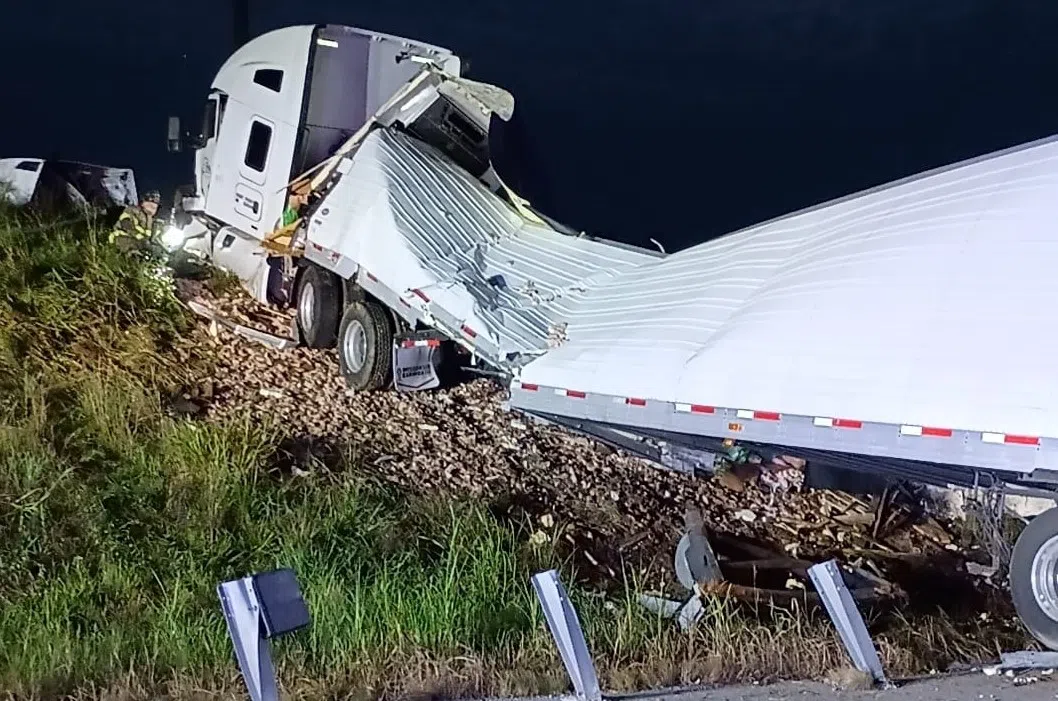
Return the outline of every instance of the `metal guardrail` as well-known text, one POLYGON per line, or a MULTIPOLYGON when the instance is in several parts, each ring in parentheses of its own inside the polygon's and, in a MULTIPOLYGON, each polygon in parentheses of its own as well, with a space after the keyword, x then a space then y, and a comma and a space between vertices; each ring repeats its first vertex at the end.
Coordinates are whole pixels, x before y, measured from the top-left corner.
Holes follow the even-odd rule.
MULTIPOLYGON (((310 617, 293 571, 284 569, 249 576, 220 584, 217 589, 239 666, 252 701, 278 701, 278 689, 268 641, 310 625, 310 617)), ((602 701, 603 696, 595 669, 577 613, 555 570, 548 570, 532 576, 532 583, 550 631, 579 701, 602 701)), ((836 561, 832 560, 809 568, 808 572, 855 666, 872 677, 876 684, 888 685, 880 659, 859 611, 845 583, 836 561)))

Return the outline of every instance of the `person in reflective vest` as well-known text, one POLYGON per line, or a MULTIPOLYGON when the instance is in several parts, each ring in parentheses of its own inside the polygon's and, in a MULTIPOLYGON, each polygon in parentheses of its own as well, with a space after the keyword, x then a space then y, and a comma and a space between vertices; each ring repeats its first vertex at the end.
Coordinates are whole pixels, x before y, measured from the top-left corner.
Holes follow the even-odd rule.
POLYGON ((150 251, 153 233, 153 221, 160 205, 160 193, 155 190, 146 192, 138 205, 128 206, 121 213, 110 236, 110 242, 126 253, 136 251, 150 251))

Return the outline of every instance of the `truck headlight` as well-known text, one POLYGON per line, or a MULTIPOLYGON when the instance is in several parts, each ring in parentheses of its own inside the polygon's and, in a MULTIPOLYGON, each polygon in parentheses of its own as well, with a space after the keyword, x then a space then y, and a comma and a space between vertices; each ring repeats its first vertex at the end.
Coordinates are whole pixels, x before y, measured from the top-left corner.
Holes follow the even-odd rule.
POLYGON ((161 244, 168 250, 173 251, 180 247, 185 242, 185 235, 183 230, 175 226, 170 226, 166 228, 161 237, 161 244))

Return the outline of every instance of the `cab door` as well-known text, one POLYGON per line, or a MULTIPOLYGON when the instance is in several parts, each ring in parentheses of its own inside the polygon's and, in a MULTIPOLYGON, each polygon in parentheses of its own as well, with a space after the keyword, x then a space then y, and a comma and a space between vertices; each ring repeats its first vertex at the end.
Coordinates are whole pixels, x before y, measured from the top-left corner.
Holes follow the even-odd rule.
POLYGON ((219 132, 227 100, 227 96, 222 93, 215 92, 209 96, 204 110, 202 127, 199 139, 199 147, 195 153, 195 167, 198 195, 208 200, 215 163, 215 158, 219 132))

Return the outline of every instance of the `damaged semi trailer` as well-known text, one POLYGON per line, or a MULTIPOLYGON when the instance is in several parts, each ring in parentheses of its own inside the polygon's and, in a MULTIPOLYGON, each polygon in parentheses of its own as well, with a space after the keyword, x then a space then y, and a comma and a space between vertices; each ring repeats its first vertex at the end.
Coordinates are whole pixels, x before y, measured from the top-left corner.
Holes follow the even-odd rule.
MULTIPOLYGON (((1014 493, 1053 498, 1058 482, 1058 396, 1053 390, 1058 336, 1048 331, 1058 293, 1058 139, 1047 139, 951 166, 792 214, 671 255, 638 249, 574 232, 539 213, 506 186, 491 164, 488 150, 490 118, 510 119, 514 100, 504 90, 466 79, 458 57, 441 47, 348 27, 321 25, 284 28, 255 38, 236 51, 219 71, 208 97, 201 132, 194 137, 196 177, 175 214, 166 240, 237 274, 258 301, 294 306, 302 343, 337 349, 344 379, 355 389, 436 387, 438 355, 456 347, 510 386, 510 408, 608 442, 675 470, 709 472, 716 452, 734 440, 764 456, 797 455, 812 464, 940 486, 973 487, 996 499, 1014 493)), ((1022 621, 1042 643, 1058 650, 1058 510, 1051 509, 1031 520, 1015 545, 1010 564, 1011 590, 1022 621)), ((185 138, 177 120, 170 119, 170 148, 179 151, 185 138)))

